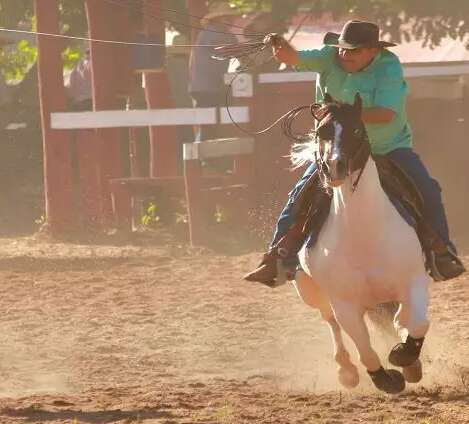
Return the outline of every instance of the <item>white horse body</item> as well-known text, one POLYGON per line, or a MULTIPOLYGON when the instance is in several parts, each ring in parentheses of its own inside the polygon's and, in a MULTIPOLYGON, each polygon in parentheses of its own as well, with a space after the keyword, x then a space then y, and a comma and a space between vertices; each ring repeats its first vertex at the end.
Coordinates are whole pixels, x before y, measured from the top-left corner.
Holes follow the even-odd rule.
MULTIPOLYGON (((312 249, 303 248, 299 256, 303 268, 328 296, 333 304, 340 300, 366 309, 381 303, 392 301, 400 301, 408 294, 410 282, 420 281, 420 285, 430 282, 425 270, 420 244, 414 229, 405 222, 382 189, 374 161, 369 159, 355 191, 352 191, 352 182, 357 178, 356 174, 348 179, 341 187, 334 188, 330 214, 321 231, 317 241, 312 249)), ((423 298, 418 309, 426 309, 426 302, 423 298)))
MULTIPOLYGON (((360 356, 360 360, 373 378, 393 379, 398 371, 384 371, 378 356, 372 347, 364 316, 365 311, 383 302, 400 302, 400 307, 394 319, 394 323, 403 340, 408 336, 422 341, 430 325, 427 318, 429 277, 426 272, 420 244, 414 229, 404 221, 382 189, 374 161, 369 158, 355 190, 351 189, 358 176, 357 172, 347 178, 341 186, 333 188, 333 198, 329 215, 313 248, 303 247, 299 254, 300 262, 305 272, 298 272, 296 278, 296 287, 303 301, 314 308, 318 308, 330 327, 334 345, 334 357, 339 366, 339 380, 345 387, 355 387, 359 381, 358 371, 344 345, 340 329, 345 330, 352 339, 360 356)), ((417 382, 421 377, 421 363, 417 360, 411 364, 402 365, 405 379, 409 382, 417 382)), ((404 388, 396 388, 384 391, 397 392, 404 388)), ((384 389, 373 380, 379 389, 384 389)))

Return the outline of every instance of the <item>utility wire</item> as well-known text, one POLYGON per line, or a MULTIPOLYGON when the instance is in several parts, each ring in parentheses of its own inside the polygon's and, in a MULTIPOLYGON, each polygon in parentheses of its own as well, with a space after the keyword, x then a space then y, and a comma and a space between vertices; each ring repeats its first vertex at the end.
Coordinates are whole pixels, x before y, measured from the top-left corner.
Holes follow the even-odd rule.
MULTIPOLYGON (((0 32, 5 32, 41 36, 45 36, 66 39, 73 40, 111 44, 141 46, 165 47, 170 45, 165 43, 141 42, 130 42, 105 39, 99 39, 61 34, 56 34, 44 32, 32 31, 7 28, 0 27, 0 32)), ((193 29, 197 29, 217 33, 231 35, 241 35, 249 37, 265 37, 265 34, 240 34, 229 32, 218 31, 182 23, 183 22, 175 22, 169 19, 149 13, 145 15, 156 20, 162 20, 188 27, 193 29)), ((226 46, 226 44, 221 45, 217 44, 179 44, 176 46, 190 48, 203 47, 212 48, 226 46)), ((127 7, 132 5, 130 4, 125 4, 111 0, 103 0, 109 3, 122 7, 127 7)), ((174 9, 158 8, 162 10, 177 11, 174 9)), ((194 15, 186 14, 188 16, 203 19, 198 16, 194 15)), ((184 15, 185 13, 181 11, 180 14, 184 15)), ((243 28, 238 26, 234 27, 243 28)))
MULTIPOLYGON (((235 81, 241 73, 249 69, 249 65, 240 70, 237 70, 228 87, 226 93, 226 107, 227 113, 231 121, 238 129, 247 134, 252 136, 265 134, 281 122, 282 130, 288 138, 297 142, 305 141, 309 136, 306 134, 294 134, 292 127, 294 121, 300 114, 306 110, 311 111, 311 105, 305 105, 289 110, 267 127, 261 130, 255 131, 249 131, 238 124, 231 115, 229 105, 229 95, 235 81)), ((311 10, 299 23, 289 38, 288 42, 292 42, 298 32, 307 20, 311 17, 313 10, 311 10)), ((269 59, 251 69, 255 69, 268 63, 274 58, 273 54, 269 59)), ((267 43, 264 48, 258 49, 257 54, 258 54, 267 47, 267 43)))
MULTIPOLYGON (((179 15, 186 16, 196 19, 200 21, 205 19, 205 16, 194 15, 180 10, 163 7, 152 4, 153 5, 146 6, 146 9, 159 10, 170 12, 174 13, 179 15)), ((245 30, 243 26, 237 25, 230 23, 221 21, 218 19, 213 19, 213 21, 220 25, 236 28, 245 30)), ((132 6, 132 0, 126 0, 127 4, 120 3, 115 0, 105 0, 106 2, 125 7, 126 6, 132 6)), ((133 0, 133 5, 138 7, 141 5, 140 0, 133 0)), ((261 34, 252 34, 257 35, 261 36, 261 34)))
MULTIPOLYGON (((266 35, 257 33, 250 34, 231 32, 217 30, 193 25, 178 21, 175 21, 162 16, 147 12, 146 16, 156 20, 165 21, 169 22, 194 29, 197 29, 220 34, 231 35, 237 35, 249 37, 263 37, 266 35)), ((125 4, 118 2, 114 0, 103 0, 109 3, 121 7, 127 7, 132 6, 129 4, 125 4)), ((204 19, 201 17, 182 12, 179 13, 200 19, 204 19)), ((160 8, 163 10, 169 10, 171 9, 160 8)), ((134 4, 135 6, 139 6, 139 4, 134 4)))
MULTIPOLYGON (((262 130, 254 132, 249 131, 241 127, 238 123, 234 121, 229 109, 229 93, 235 81, 243 70, 258 68, 266 64, 272 60, 272 55, 268 60, 252 68, 248 66, 236 72, 227 89, 226 102, 226 106, 227 112, 232 122, 237 128, 246 133, 252 135, 258 135, 263 134, 275 127, 279 122, 284 121, 281 128, 285 129, 290 127, 294 119, 301 111, 305 110, 309 106, 303 106, 289 111, 284 114, 269 126, 262 130)), ((164 43, 153 43, 131 42, 103 39, 98 39, 86 37, 73 36, 35 31, 13 29, 0 27, 0 32, 6 32, 32 35, 83 41, 122 45, 163 47, 170 46, 164 43)), ((246 34, 240 34, 211 30, 169 20, 162 17, 146 13, 149 17, 175 23, 195 29, 197 29, 224 34, 249 36, 246 34)), ((210 48, 221 47, 225 47, 228 45, 204 44, 185 44, 177 46, 189 48, 204 47, 210 48)), ((294 38, 301 27, 311 15, 312 11, 300 21, 289 39, 290 43, 294 38)), ((103 0, 109 3, 123 7, 131 6, 130 0, 128 4, 119 3, 113 0, 103 0)), ((179 12, 173 9, 159 8, 158 9, 184 14, 191 17, 204 19, 198 16, 179 12)), ((267 34, 250 34, 252 35, 265 37, 267 34)), ((268 46, 266 44, 264 48, 254 50, 259 52, 268 46)), ((252 46, 257 46, 262 43, 253 43, 252 46)), ((229 26, 230 24, 219 22, 221 24, 229 26)), ((234 27, 241 27, 234 25, 230 25, 234 27)))
MULTIPOLYGON (((67 39, 92 42, 97 42, 111 44, 129 45, 138 46, 154 46, 165 47, 172 46, 168 44, 156 43, 130 42, 113 40, 105 39, 99 39, 84 37, 64 35, 65 34, 56 34, 44 32, 22 30, 12 29, 0 27, 0 32, 5 32, 26 34, 31 35, 44 36, 67 39)), ((207 47, 212 48, 225 46, 226 45, 210 44, 185 44, 179 45, 178 43, 177 47, 185 47, 189 48, 196 47, 207 47)))

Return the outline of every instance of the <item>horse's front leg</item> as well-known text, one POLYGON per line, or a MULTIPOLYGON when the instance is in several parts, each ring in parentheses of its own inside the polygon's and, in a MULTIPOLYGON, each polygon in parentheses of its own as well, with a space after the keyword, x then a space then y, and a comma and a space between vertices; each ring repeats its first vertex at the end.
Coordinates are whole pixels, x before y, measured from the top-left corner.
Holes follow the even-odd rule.
POLYGON ((353 388, 357 386, 359 382, 359 375, 356 366, 352 363, 349 353, 344 344, 340 327, 336 320, 328 299, 323 293, 318 285, 306 274, 306 273, 302 272, 297 272, 295 284, 299 295, 306 304, 320 311, 322 317, 328 324, 331 332, 333 343, 333 350, 334 358, 338 365, 338 370, 339 380, 342 385, 347 388, 353 388))
POLYGON ((332 312, 331 308, 331 314, 326 320, 329 326, 333 340, 334 358, 339 365, 338 370, 339 380, 342 385, 347 388, 353 388, 357 386, 359 382, 359 377, 358 370, 355 365, 351 361, 350 356, 345 347, 342 336, 341 329, 332 312))
POLYGON ((401 329, 401 336, 406 336, 402 343, 397 344, 392 350, 389 356, 389 360, 393 365, 403 367, 406 380, 410 382, 416 382, 420 380, 422 376, 421 365, 419 359, 425 336, 429 327, 429 322, 427 315, 429 299, 428 286, 428 276, 422 276, 414 281, 402 297, 401 305, 396 315, 395 320, 396 328, 401 329), (407 330, 404 333, 403 329, 407 330))
POLYGON ((379 357, 372 347, 369 334, 364 318, 364 311, 359 310, 352 304, 345 302, 333 302, 333 307, 335 316, 338 322, 352 339, 359 353, 360 360, 367 370, 375 386, 380 390, 389 393, 398 393, 405 389, 405 381, 403 376, 399 371, 393 370, 385 370, 382 366, 379 357))

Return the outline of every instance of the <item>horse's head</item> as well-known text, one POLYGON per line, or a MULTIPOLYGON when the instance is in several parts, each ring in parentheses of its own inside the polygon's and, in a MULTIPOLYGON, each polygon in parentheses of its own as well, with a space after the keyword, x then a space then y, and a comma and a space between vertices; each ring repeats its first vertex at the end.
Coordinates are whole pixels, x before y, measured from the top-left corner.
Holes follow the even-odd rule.
POLYGON ((319 145, 318 158, 321 165, 319 170, 323 175, 328 186, 335 187, 341 186, 347 177, 357 170, 362 169, 369 154, 369 146, 364 125, 361 118, 362 106, 361 97, 357 94, 353 105, 338 102, 333 100, 330 95, 326 94, 323 104, 314 105, 312 109, 313 114, 319 123, 316 132, 316 138, 319 145))

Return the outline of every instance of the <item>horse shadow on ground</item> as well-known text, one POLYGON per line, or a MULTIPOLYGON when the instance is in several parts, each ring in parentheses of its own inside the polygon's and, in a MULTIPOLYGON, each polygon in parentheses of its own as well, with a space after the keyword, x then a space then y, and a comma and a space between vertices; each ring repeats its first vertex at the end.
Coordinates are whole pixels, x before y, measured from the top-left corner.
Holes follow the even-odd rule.
POLYGON ((27 422, 35 423, 56 421, 61 422, 84 422, 92 424, 103 424, 119 422, 141 422, 142 420, 157 419, 166 419, 166 422, 176 422, 177 417, 166 411, 153 408, 139 410, 123 411, 118 409, 106 411, 82 411, 78 410, 50 411, 29 406, 31 407, 14 409, 12 408, 6 408, 0 411, 0 417, 23 418, 27 422))

